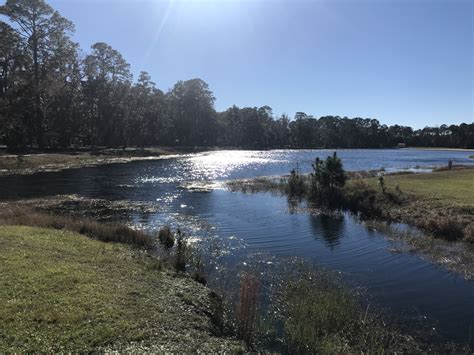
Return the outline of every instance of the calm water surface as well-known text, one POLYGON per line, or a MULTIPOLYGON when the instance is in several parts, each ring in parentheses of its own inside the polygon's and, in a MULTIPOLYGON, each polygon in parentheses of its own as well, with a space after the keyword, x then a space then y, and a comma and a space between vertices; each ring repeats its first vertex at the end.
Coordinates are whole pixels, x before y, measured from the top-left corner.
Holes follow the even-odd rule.
MULTIPOLYGON (((262 253, 270 257, 297 256, 340 272, 353 284, 364 287, 377 303, 399 314, 427 318, 446 339, 474 343, 474 282, 469 282, 454 274, 421 259, 415 254, 390 252, 392 244, 381 232, 368 230, 348 216, 331 217, 304 213, 290 213, 286 198, 265 193, 249 195, 216 189, 209 193, 195 193, 183 187, 186 183, 200 181, 214 182, 229 179, 286 174, 298 164, 301 171, 308 172, 316 156, 325 157, 333 151, 297 151, 278 150, 274 151, 221 151, 193 154, 179 158, 114 165, 24 176, 0 177, 0 199, 15 199, 27 197, 46 197, 61 194, 76 194, 87 197, 138 202, 157 205, 157 213, 143 213, 131 212, 123 219, 137 227, 152 230, 166 223, 181 227, 198 239, 215 238, 235 247, 235 263, 243 263, 247 254, 262 253)), ((472 152, 454 151, 428 151, 404 149, 400 150, 339 150, 338 154, 342 159, 347 170, 367 170, 383 168, 387 171, 410 170, 424 172, 433 167, 446 165, 450 159, 456 164, 473 164, 474 160, 468 158, 472 152)))

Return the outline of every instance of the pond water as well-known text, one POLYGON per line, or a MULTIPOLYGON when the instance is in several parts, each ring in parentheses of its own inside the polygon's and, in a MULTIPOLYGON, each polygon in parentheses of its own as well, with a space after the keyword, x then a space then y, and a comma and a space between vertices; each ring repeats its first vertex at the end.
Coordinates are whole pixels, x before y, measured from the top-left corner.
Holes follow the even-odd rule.
MULTIPOLYGON (((474 283, 422 259, 415 254, 391 252, 392 243, 382 232, 369 230, 348 215, 328 216, 291 212, 286 198, 267 193, 245 194, 218 188, 208 193, 193 192, 183 187, 185 183, 195 181, 209 182, 240 178, 286 174, 297 165, 301 171, 308 172, 316 156, 325 157, 333 151, 300 151, 277 150, 273 151, 220 151, 192 154, 177 158, 112 165, 25 176, 0 177, 0 199, 10 199, 53 196, 60 194, 76 194, 86 197, 147 203, 157 206, 158 212, 131 212, 120 218, 139 228, 154 230, 166 223, 181 227, 199 239, 213 238, 225 242, 234 249, 234 263, 243 263, 247 255, 261 252, 269 257, 296 256, 341 273, 351 284, 365 288, 373 301, 398 314, 424 319, 435 327, 444 339, 474 344, 474 283)), ((351 171, 379 169, 383 167, 386 171, 411 170, 426 172, 432 167, 446 165, 450 159, 456 164, 474 164, 474 160, 468 158, 472 152, 454 151, 403 150, 337 150, 346 169, 351 171)))

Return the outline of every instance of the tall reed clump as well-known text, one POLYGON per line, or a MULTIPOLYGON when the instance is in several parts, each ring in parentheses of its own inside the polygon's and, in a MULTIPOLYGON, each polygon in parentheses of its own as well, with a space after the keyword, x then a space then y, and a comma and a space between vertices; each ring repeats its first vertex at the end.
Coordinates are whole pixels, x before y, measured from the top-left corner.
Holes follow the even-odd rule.
POLYGON ((27 208, 13 208, 0 212, 0 224, 16 225, 20 225, 58 229, 64 229, 79 233, 98 240, 106 242, 117 242, 145 248, 152 248, 153 244, 152 238, 144 232, 134 230, 124 225, 113 223, 100 223, 88 218, 75 218, 67 216, 62 216, 37 212, 33 209, 27 208))
POLYGON ((176 245, 175 256, 175 260, 174 264, 176 272, 185 272, 186 270, 186 264, 187 258, 186 249, 186 243, 184 239, 184 234, 178 227, 177 232, 176 245))
POLYGON ((300 197, 306 194, 306 187, 305 182, 303 176, 299 173, 298 169, 293 169, 290 173, 290 177, 288 178, 287 187, 287 192, 290 197, 300 197))
POLYGON ((258 303, 258 297, 260 285, 259 281, 255 276, 248 274, 244 274, 241 279, 240 288, 240 299, 237 311, 238 331, 240 338, 245 341, 248 346, 251 346, 257 327, 258 303))
POLYGON ((170 226, 165 226, 160 229, 158 236, 160 244, 166 252, 166 255, 163 255, 163 260, 178 273, 183 273, 187 271, 187 266, 191 267, 191 278, 200 283, 206 286, 207 280, 204 264, 202 260, 201 254, 186 243, 186 236, 184 232, 183 233, 179 227, 175 232, 172 231, 170 226))
MULTIPOLYGON (((467 228, 469 227, 466 222, 456 217, 444 216, 446 217, 442 217, 434 218, 428 217, 424 219, 417 223, 417 226, 427 231, 436 237, 442 238, 449 241, 457 241, 462 240, 466 237, 466 232, 470 232, 467 228)), ((466 241, 469 241, 469 238, 466 238, 466 241)))
POLYGON ((328 354, 355 353, 408 353, 420 350, 413 339, 387 327, 385 323, 368 312, 368 308, 361 308, 357 298, 342 286, 336 283, 328 276, 311 273, 305 277, 289 283, 283 293, 284 305, 284 340, 289 353, 328 354))

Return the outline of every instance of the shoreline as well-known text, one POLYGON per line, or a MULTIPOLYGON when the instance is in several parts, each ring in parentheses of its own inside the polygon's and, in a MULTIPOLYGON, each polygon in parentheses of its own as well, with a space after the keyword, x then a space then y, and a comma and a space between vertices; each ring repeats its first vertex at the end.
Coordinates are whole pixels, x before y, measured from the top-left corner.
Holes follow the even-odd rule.
MULTIPOLYGON (((25 284, 22 275, 32 273, 40 277, 43 285, 56 284, 61 277, 69 282, 69 274, 57 272, 51 275, 50 270, 68 270, 80 267, 81 271, 65 287, 53 289, 68 307, 60 319, 57 315, 59 305, 31 320, 22 312, 10 312, 21 324, 11 336, 19 338, 40 320, 56 320, 41 328, 42 338, 19 342, 16 349, 54 349, 58 346, 69 351, 154 352, 168 351, 175 352, 216 352, 222 350, 240 353, 250 351, 234 332, 225 331, 223 307, 230 313, 232 290, 219 294, 219 288, 202 286, 192 274, 173 271, 163 255, 158 256, 143 249, 130 247, 129 242, 102 241, 95 236, 75 232, 68 226, 62 228, 57 224, 74 220, 67 218, 39 213, 35 218, 30 217, 35 213, 19 207, 19 220, 6 216, 7 223, 0 226, 0 241, 11 247, 3 257, 7 262, 7 276, 21 288, 24 296, 34 292, 37 307, 41 308, 50 298, 48 289, 38 292, 25 284), (64 337, 55 338, 56 329, 70 319, 68 326, 82 335, 69 337, 66 345, 64 337), (128 324, 130 335, 120 337, 118 341, 109 341, 116 338, 115 331, 120 333, 124 314, 134 317, 128 324), (121 310, 100 316, 109 304, 121 310), (75 319, 75 312, 82 312, 87 308, 87 319, 75 319), (100 293, 104 287, 115 291, 103 298, 100 293), (95 281, 91 287, 88 280, 91 272, 95 281), (136 342, 133 335, 140 330, 140 339, 136 342), (67 293, 70 288, 78 289, 76 293, 67 293), (31 271, 31 259, 35 264, 35 269, 31 271), (193 334, 194 340, 187 339, 188 334, 193 334), (173 334, 165 336, 169 330, 173 334)), ((437 349, 441 352, 449 348, 441 337, 437 343, 427 342, 425 337, 436 340, 436 335, 426 326, 420 329, 405 328, 398 322, 387 322, 389 315, 382 308, 366 307, 363 295, 340 280, 337 275, 322 269, 310 267, 295 257, 285 268, 261 283, 276 285, 267 296, 279 318, 266 318, 270 325, 276 327, 276 320, 289 321, 293 319, 311 333, 316 326, 331 329, 331 320, 320 323, 317 315, 321 312, 336 314, 342 323, 331 331, 335 334, 344 333, 343 341, 327 336, 320 337, 336 349, 347 352, 365 348, 367 338, 377 341, 373 349, 383 346, 396 352, 406 348, 416 352, 437 349), (291 297, 293 289, 298 289, 297 298, 291 297), (304 313, 296 311, 295 307, 303 307, 304 313), (345 324, 351 324, 355 327, 346 328, 345 324)), ((254 331, 255 342, 251 340, 250 349, 267 351, 267 329, 256 326, 254 331)), ((282 330, 285 340, 296 336, 297 342, 282 343, 280 347, 307 346, 306 340, 292 331, 290 326, 282 330)), ((236 285, 248 275, 252 279, 257 272, 255 264, 244 274, 236 274, 236 285)), ((16 297, 17 302, 28 302, 28 298, 16 297)), ((232 316, 241 321, 239 314, 232 316)))
MULTIPOLYGON (((33 152, 25 154, 8 154, 4 152, 0 152, 0 176, 19 175, 31 175, 44 172, 58 172, 70 169, 76 169, 100 166, 112 164, 122 164, 140 161, 153 161, 181 157, 189 154, 222 150, 249 150, 233 147, 150 147, 146 148, 108 149, 102 149, 95 151, 85 151, 81 150, 71 151, 45 152, 33 152)), ((409 149, 433 151, 457 151, 474 152, 474 149, 448 148, 414 147, 398 148, 381 148, 390 150, 395 149, 402 151, 405 149, 409 149)), ((380 148, 367 148, 363 150, 372 150, 380 148)), ((318 150, 318 148, 312 148, 304 150, 318 150)), ((282 150, 280 149, 262 149, 265 150, 282 150)), ((474 154, 468 158, 474 159, 474 154)), ((357 149, 355 148, 346 148, 343 150, 350 149, 357 149)), ((303 150, 301 149, 288 149, 291 150, 303 150)), ((338 150, 342 148, 332 148, 338 150)), ((260 151, 261 149, 257 149, 254 151, 260 151)))
POLYGON ((407 147, 403 148, 398 148, 402 150, 404 149, 408 149, 425 150, 430 150, 435 151, 439 150, 452 151, 459 151, 474 152, 474 149, 470 148, 454 148, 432 147, 407 147))
MULTIPOLYGON (((351 178, 343 189, 345 194, 356 196, 368 196, 368 200, 359 202, 352 206, 343 207, 332 210, 327 207, 322 206, 324 213, 333 213, 339 211, 351 213, 364 224, 369 225, 378 224, 379 230, 383 223, 388 238, 405 241, 406 245, 403 249, 412 252, 418 252, 425 258, 461 275, 468 280, 474 280, 474 201, 469 184, 470 181, 474 181, 474 167, 448 171, 436 171, 426 174, 395 173, 385 175, 386 193, 382 193, 377 186, 377 179, 370 172, 354 174, 350 174, 351 178), (402 223, 413 229, 408 234, 390 231, 390 223, 402 223), (364 203, 372 199, 368 206, 364 203)), ((288 176, 262 178, 227 181, 227 188, 232 191, 240 191, 244 193, 275 192, 292 199, 310 203, 306 195, 290 197, 286 188, 288 176)), ((320 208, 310 207, 301 210, 321 212, 320 208)), ((309 180, 309 176, 303 174, 303 179, 309 180)))
POLYGON ((115 352, 151 352, 190 353, 199 350, 205 353, 219 352, 224 348, 237 353, 247 351, 242 341, 222 332, 222 300, 214 291, 198 282, 186 273, 175 272, 160 259, 145 251, 120 242, 101 241, 69 230, 35 226, 0 224, 0 244, 5 248, 1 260, 6 272, 2 276, 6 286, 0 296, 4 309, 0 314, 0 320, 6 326, 0 332, 0 352, 115 352), (32 338, 33 331, 38 335, 32 338))
POLYGON ((0 176, 19 175, 31 175, 44 172, 57 172, 70 169, 78 169, 113 164, 122 164, 140 161, 152 161, 175 158, 196 152, 190 149, 184 150, 165 148, 146 148, 148 149, 108 150, 103 150, 96 152, 69 152, 47 153, 15 154, 8 154, 0 155, 0 176))

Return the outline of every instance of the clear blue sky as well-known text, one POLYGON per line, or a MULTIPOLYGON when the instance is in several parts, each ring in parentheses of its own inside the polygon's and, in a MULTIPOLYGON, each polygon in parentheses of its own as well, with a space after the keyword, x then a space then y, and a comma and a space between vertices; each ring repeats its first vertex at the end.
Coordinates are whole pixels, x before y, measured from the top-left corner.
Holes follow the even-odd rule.
POLYGON ((224 110, 234 104, 241 106, 271 106, 276 114, 287 113, 292 117, 297 110, 318 116, 325 115, 355 116, 377 118, 384 123, 409 125, 417 128, 445 123, 473 122, 474 113, 474 45, 473 40, 474 0, 317 0, 313 1, 227 0, 194 1, 190 0, 53 0, 50 4, 77 25, 75 38, 87 54, 91 44, 100 41, 106 42, 121 52, 131 65, 135 79, 141 70, 147 70, 161 89, 167 91, 176 81, 199 77, 208 83, 216 96, 216 110, 224 110))

